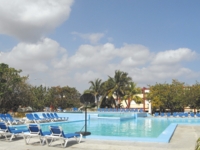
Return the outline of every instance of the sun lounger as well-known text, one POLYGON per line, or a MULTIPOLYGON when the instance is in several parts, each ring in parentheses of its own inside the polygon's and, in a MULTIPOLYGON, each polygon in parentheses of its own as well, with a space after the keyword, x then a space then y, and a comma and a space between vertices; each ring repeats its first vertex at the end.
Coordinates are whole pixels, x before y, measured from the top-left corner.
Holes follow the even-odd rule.
POLYGON ((173 117, 177 117, 178 115, 175 111, 173 114, 173 117))
POLYGON ((144 110, 142 109, 140 109, 139 112, 144 112, 144 110))
POLYGON ((196 117, 200 117, 200 113, 196 113, 196 117))
POLYGON ((8 124, 12 125, 15 124, 23 124, 24 122, 25 121, 15 119, 9 114, 5 114, 5 116, 8 122, 8 124))
POLYGON ((160 116, 163 117, 165 116, 165 113, 161 112, 160 116))
POLYGON ((42 116, 46 119, 50 121, 54 122, 54 118, 53 120, 50 116, 49 118, 45 113, 42 113, 42 116))
POLYGON ((182 112, 182 113, 178 115, 181 117, 188 117, 188 113, 184 112, 186 113, 182 112))
POLYGON ((26 118, 30 121, 34 123, 40 123, 41 121, 41 120, 34 117, 33 114, 29 113, 27 115, 26 113, 26 118))
POLYGON ((190 114, 190 117, 195 117, 195 115, 192 111, 190 114))
POLYGON ((39 122, 48 122, 48 120, 44 118, 40 118, 38 115, 39 114, 33 114, 34 118, 36 118, 36 119, 41 121, 39 122))
MULTIPOLYGON (((66 147, 69 140, 69 139, 74 138, 77 140, 77 143, 81 143, 80 142, 82 138, 82 135, 78 133, 64 133, 64 130, 63 132, 62 127, 58 126, 50 126, 50 131, 53 133, 49 136, 47 136, 45 137, 52 140, 48 143, 48 146, 51 146, 54 140, 61 140, 65 142, 60 144, 63 146, 61 147, 66 147)), ((47 142, 49 141, 47 140, 46 140, 47 142)))
POLYGON ((159 115, 158 111, 157 113, 156 111, 154 114, 154 117, 158 117, 159 115))
POLYGON ((73 107, 72 110, 73 111, 79 111, 77 107, 73 107))
POLYGON ((1 133, 0 134, 4 136, 5 136, 6 140, 8 140, 12 141, 13 138, 17 136, 22 136, 23 132, 29 132, 29 130, 27 129, 18 129, 14 127, 10 127, 5 124, 6 123, 1 122, 0 125, 0 129, 1 133), (9 140, 8 136, 11 136, 9 140))
POLYGON ((54 116, 61 118, 63 121, 67 121, 68 119, 68 117, 59 117, 57 113, 54 113, 54 116))
POLYGON ((167 117, 171 117, 171 113, 169 112, 167 112, 167 117))
POLYGON ((52 116, 48 113, 46 113, 46 114, 48 118, 52 119, 52 121, 58 121, 58 119, 54 116, 52 116))
POLYGON ((62 121, 62 118, 60 117, 56 117, 53 113, 49 113, 50 116, 54 118, 58 121, 62 121))
POLYGON ((180 112, 181 113, 177 113, 177 117, 184 117, 185 116, 184 113, 180 112))
POLYGON ((40 142, 40 144, 44 145, 44 144, 46 140, 46 138, 44 138, 44 136, 51 135, 51 132, 50 131, 44 132, 43 133, 39 125, 37 124, 29 124, 28 126, 29 132, 27 132, 23 133, 24 141, 25 139, 25 144, 28 144, 26 145, 30 144, 30 139, 34 137, 38 138, 40 142))
POLYGON ((8 119, 7 121, 5 114, 0 114, 0 121, 3 122, 8 123, 8 119))

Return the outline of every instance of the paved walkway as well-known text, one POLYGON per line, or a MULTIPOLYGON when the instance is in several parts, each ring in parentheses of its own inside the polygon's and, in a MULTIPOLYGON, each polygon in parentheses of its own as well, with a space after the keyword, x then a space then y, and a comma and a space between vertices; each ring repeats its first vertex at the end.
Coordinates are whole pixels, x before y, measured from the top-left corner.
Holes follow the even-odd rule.
MULTIPOLYGON (((178 126, 175 131, 173 136, 171 139, 170 143, 156 143, 138 142, 112 141, 108 141, 85 139, 79 144, 78 144, 74 141, 69 141, 67 146, 65 149, 72 150, 70 149, 77 150, 128 150, 194 150, 196 142, 196 141, 200 136, 200 126, 194 126, 178 125, 178 126)), ((60 147, 60 145, 56 145, 52 147, 45 146, 41 146, 39 143, 35 143, 30 145, 25 145, 23 138, 18 138, 14 140, 11 142, 6 141, 2 138, 0 138, 0 150, 59 150, 64 149, 60 147)), ((39 141, 36 139, 31 139, 31 143, 35 140, 39 141)))

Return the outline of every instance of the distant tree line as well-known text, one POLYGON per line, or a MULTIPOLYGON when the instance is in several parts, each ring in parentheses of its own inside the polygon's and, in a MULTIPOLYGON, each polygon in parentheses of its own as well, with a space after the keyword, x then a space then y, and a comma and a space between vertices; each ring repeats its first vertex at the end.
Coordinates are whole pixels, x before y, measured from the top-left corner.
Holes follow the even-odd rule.
MULTIPOLYGON (((22 70, 18 70, 11 68, 6 64, 2 63, 0 65, 0 113, 4 113, 10 111, 17 111, 19 106, 24 107, 30 106, 36 111, 42 111, 46 107, 50 107, 53 109, 57 109, 59 106, 63 109, 74 107, 81 107, 83 104, 80 103, 80 98, 81 94, 73 87, 66 86, 62 87, 58 86, 54 87, 47 87, 42 85, 38 86, 33 86, 28 83, 27 84, 28 76, 19 76, 22 70)), ((89 107, 106 108, 120 108, 123 100, 126 105, 125 108, 130 108, 131 101, 134 100, 138 104, 142 103, 143 99, 137 95, 142 93, 141 88, 137 87, 136 83, 132 81, 131 77, 125 72, 116 69, 114 77, 108 76, 108 80, 104 81, 98 78, 93 81, 89 81, 90 86, 89 89, 85 90, 84 93, 90 93, 94 95, 97 102, 89 107)), ((200 85, 197 81, 196 84, 190 86, 176 80, 172 80, 172 84, 166 83, 157 83, 154 85, 149 85, 150 93, 147 94, 147 99, 151 102, 153 111, 163 111, 161 112, 170 111, 172 112, 177 111, 184 111, 185 106, 195 110, 200 109, 200 85)))
MULTIPOLYGON (((173 112, 182 112, 186 109, 192 109, 196 111, 200 109, 200 83, 198 82, 192 85, 188 85, 183 82, 179 82, 178 80, 172 80, 172 83, 157 83, 154 85, 149 85, 148 88, 150 92, 148 93, 144 93, 149 101, 152 105, 153 112, 157 111, 164 112, 168 111, 173 112)), ((97 101, 101 96, 99 107, 102 108, 117 108, 121 107, 121 102, 125 100, 126 108, 130 108, 131 101, 134 100, 138 104, 143 103, 143 98, 139 97, 138 94, 142 94, 141 88, 137 87, 136 85, 128 75, 128 73, 117 70, 116 69, 114 77, 108 76, 108 80, 103 82, 100 78, 89 82, 91 85, 89 89, 84 92, 89 92, 94 94, 97 101)))
POLYGON ((172 82, 171 84, 167 83, 159 84, 161 83, 156 83, 155 85, 149 86, 150 93, 147 96, 149 100, 151 100, 153 112, 157 111, 164 112, 168 111, 173 112, 183 112, 185 108, 194 109, 192 110, 197 111, 199 108, 200 110, 200 85, 197 81, 195 84, 191 85, 187 85, 183 82, 179 82, 178 80, 172 80, 172 82))
POLYGON ((62 109, 74 107, 80 107, 81 105, 80 100, 80 96, 81 94, 74 88, 68 86, 62 87, 59 86, 55 87, 48 87, 40 85, 41 86, 33 86, 28 83, 27 84, 28 76, 20 76, 21 71, 23 70, 17 70, 13 68, 10 68, 7 64, 1 63, 0 66, 0 113, 5 113, 9 111, 17 111, 17 110, 19 106, 23 107, 27 107, 28 106, 32 107, 34 111, 43 111, 44 107, 50 107, 53 109, 57 109, 55 108, 61 107, 62 109))

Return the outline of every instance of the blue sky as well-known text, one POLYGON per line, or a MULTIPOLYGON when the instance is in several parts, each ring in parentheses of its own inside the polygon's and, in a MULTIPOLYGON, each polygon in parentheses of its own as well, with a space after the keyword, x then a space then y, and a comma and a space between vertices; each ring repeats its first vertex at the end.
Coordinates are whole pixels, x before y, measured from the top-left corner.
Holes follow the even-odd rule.
POLYGON ((14 3, 10 0, 0 0, 0 63, 7 63, 11 67, 24 70, 22 75, 29 75, 29 83, 36 85, 42 84, 49 86, 67 86, 76 87, 81 93, 90 86, 87 82, 99 78, 106 81, 108 75, 113 76, 115 70, 121 70, 129 73, 133 80, 140 87, 146 86, 150 84, 170 82, 173 78, 188 84, 192 84, 199 80, 200 75, 199 62, 200 45, 199 41, 200 37, 200 23, 198 15, 200 12, 200 1, 196 0, 191 1, 187 0, 169 0, 165 1, 155 0, 102 0, 98 1, 90 0, 85 1, 77 0, 63 0, 57 1, 53 0, 37 1, 33 1, 19 0, 14 3))

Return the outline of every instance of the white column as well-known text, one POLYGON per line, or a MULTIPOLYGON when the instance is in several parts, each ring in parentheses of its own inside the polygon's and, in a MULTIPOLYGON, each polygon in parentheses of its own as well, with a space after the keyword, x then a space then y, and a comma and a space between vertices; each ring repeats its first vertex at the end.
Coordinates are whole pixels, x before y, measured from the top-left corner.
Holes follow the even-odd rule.
POLYGON ((149 105, 148 112, 149 113, 151 114, 152 112, 151 106, 151 103, 150 101, 148 107, 149 105))

